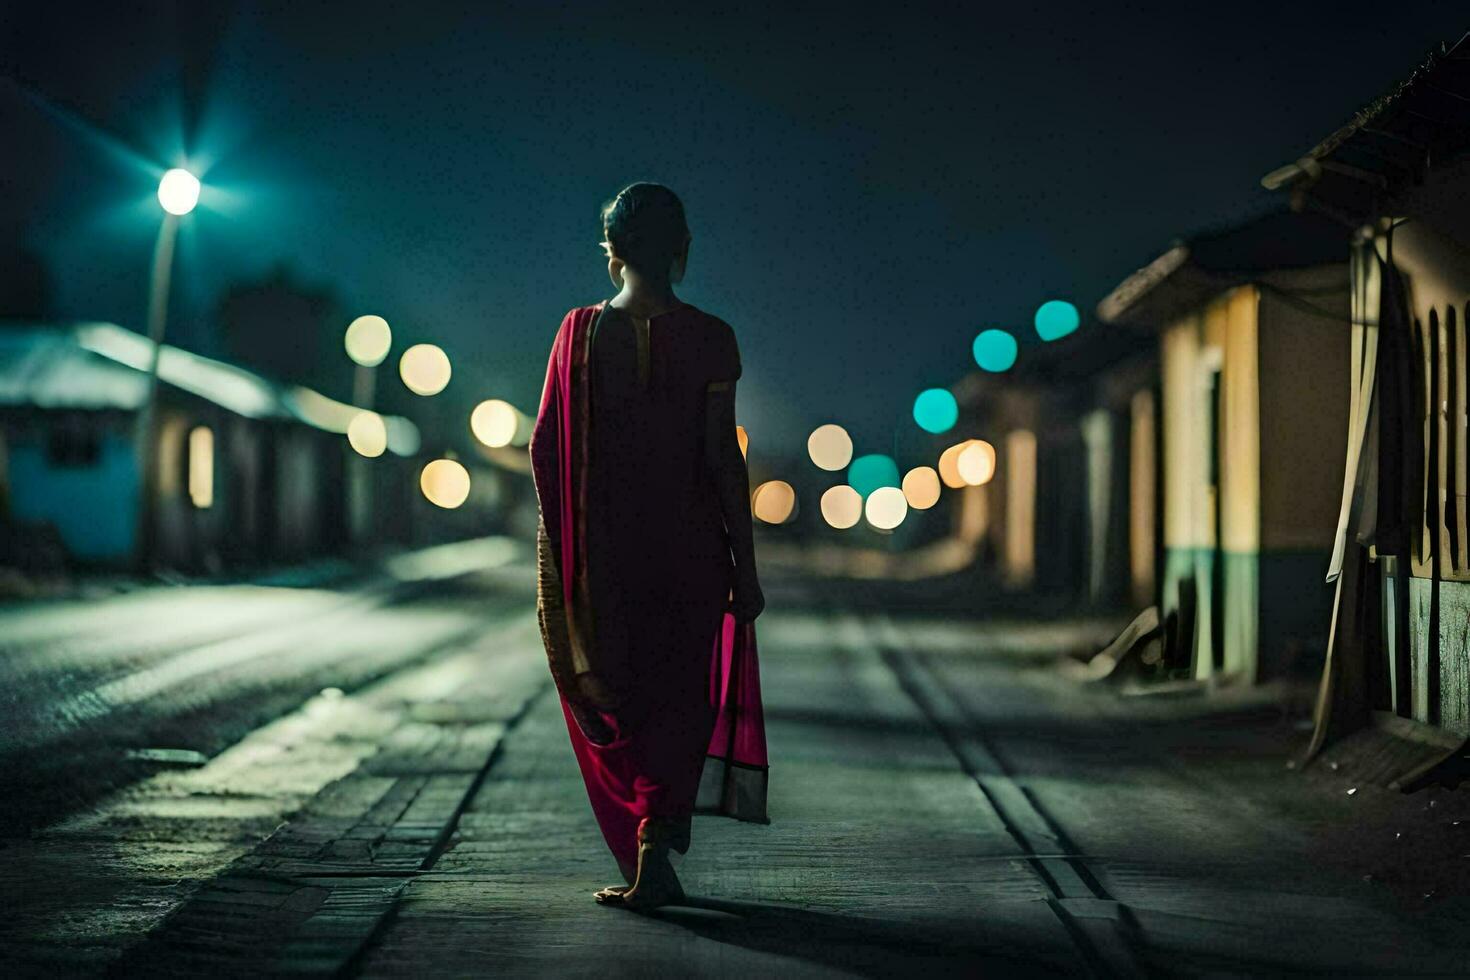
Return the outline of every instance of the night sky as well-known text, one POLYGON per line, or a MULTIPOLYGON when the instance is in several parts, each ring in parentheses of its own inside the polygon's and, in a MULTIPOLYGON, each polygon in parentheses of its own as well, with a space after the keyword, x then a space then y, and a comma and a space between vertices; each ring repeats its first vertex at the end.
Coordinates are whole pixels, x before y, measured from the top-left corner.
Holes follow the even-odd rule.
POLYGON ((1417 64, 1429 48, 1470 28, 1465 4, 1112 4, 873 6, 881 17, 860 19, 851 4, 777 13, 685 3, 662 14, 627 3, 465 5, 355 3, 334 9, 298 2, 276 5, 10 4, 0 14, 0 168, 0 234, 23 241, 49 263, 57 316, 108 319, 142 330, 147 268, 159 214, 153 194, 162 167, 187 163, 203 176, 207 194, 183 231, 171 337, 185 346, 213 350, 211 313, 223 288, 285 263, 303 280, 332 288, 352 313, 380 312, 396 327, 395 351, 421 339, 442 343, 455 362, 458 398, 504 397, 534 412, 550 339, 564 311, 612 295, 599 248, 598 207, 632 179, 665 181, 684 198, 695 240, 683 297, 733 323, 743 348, 740 418, 757 442, 792 450, 821 421, 847 424, 861 450, 889 448, 919 389, 951 383, 972 367, 969 342, 981 328, 1003 326, 1034 342, 1030 315, 1044 299, 1069 298, 1083 310, 1182 233, 1243 218, 1283 202, 1258 187, 1261 174, 1298 156, 1417 64))

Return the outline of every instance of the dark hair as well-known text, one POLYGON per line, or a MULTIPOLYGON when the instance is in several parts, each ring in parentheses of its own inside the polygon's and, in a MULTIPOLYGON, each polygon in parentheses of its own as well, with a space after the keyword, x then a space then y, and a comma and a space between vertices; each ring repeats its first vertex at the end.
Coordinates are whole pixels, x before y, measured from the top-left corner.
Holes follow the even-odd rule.
POLYGON ((605 237, 611 245, 614 254, 641 275, 660 279, 668 275, 670 264, 689 234, 682 203, 672 190, 662 184, 638 181, 626 187, 601 210, 605 237))

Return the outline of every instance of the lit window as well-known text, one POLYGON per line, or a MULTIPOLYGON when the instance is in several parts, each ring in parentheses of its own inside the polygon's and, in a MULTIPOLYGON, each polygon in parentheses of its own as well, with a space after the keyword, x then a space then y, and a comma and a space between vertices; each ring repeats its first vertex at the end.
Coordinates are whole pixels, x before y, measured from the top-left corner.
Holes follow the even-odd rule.
POLYGON ((214 440, 212 430, 200 425, 190 431, 188 439, 188 492, 195 508, 206 509, 212 506, 214 493, 214 440))

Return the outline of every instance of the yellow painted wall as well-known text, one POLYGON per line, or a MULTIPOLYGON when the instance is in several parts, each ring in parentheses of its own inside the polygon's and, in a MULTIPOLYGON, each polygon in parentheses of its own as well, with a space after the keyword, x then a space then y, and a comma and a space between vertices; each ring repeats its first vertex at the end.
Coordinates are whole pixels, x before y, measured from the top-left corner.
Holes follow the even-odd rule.
POLYGON ((1214 673, 1212 592, 1223 590, 1223 668, 1253 678, 1255 674, 1259 600, 1256 575, 1237 561, 1228 562, 1225 581, 1214 581, 1213 556, 1217 548, 1251 563, 1260 547, 1259 293, 1250 285, 1226 292, 1165 330, 1161 337, 1161 368, 1163 384, 1164 530, 1167 566, 1163 592, 1164 612, 1178 607, 1178 587, 1183 576, 1193 575, 1198 589, 1194 669, 1198 678, 1214 673), (1219 383, 1219 433, 1210 432, 1212 383, 1219 383), (1212 482, 1212 468, 1218 477, 1218 486, 1212 482), (1210 459, 1217 445, 1218 458, 1210 459))
POLYGON ((1220 541, 1226 552, 1248 553, 1260 550, 1260 413, 1258 326, 1258 293, 1254 287, 1240 287, 1213 303, 1210 316, 1221 321, 1223 347, 1220 403, 1220 491, 1222 495, 1220 541))
POLYGON ((1156 586, 1157 452, 1157 424, 1154 392, 1145 389, 1136 393, 1130 401, 1129 520, 1129 557, 1131 596, 1135 605, 1144 606, 1152 602, 1156 586))
POLYGON ((1200 438, 1198 375, 1200 356, 1200 317, 1193 315, 1183 319, 1164 331, 1161 337, 1161 368, 1163 405, 1164 545, 1169 548, 1196 548, 1206 544, 1196 517, 1196 488, 1200 480, 1199 471, 1205 463, 1200 438))
POLYGON ((1035 435, 1030 430, 1013 430, 1005 436, 1002 463, 1006 484, 1004 552, 1006 576, 1009 584, 1019 587, 1031 584, 1035 574, 1035 516, 1037 481, 1037 448, 1035 435))

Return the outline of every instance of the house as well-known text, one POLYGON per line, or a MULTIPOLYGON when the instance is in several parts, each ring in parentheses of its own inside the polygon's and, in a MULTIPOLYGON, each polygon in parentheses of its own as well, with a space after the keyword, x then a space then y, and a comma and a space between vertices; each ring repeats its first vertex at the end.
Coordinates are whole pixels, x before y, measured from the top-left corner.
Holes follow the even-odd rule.
MULTIPOLYGON (((274 383, 241 368, 166 345, 159 352, 158 440, 154 556, 157 564, 189 570, 210 570, 225 564, 292 560, 334 549, 347 543, 349 533, 344 473, 352 455, 342 434, 359 410, 302 387, 274 383)), ((116 566, 129 564, 136 554, 141 489, 137 452, 137 418, 147 396, 153 345, 146 337, 109 323, 84 323, 61 326, 9 324, 0 329, 0 526, 6 529, 0 563, 24 567, 39 557, 29 552, 52 542, 73 565, 116 566)), ((418 452, 419 433, 408 419, 387 418, 389 463, 418 452)), ((401 519, 401 507, 380 504, 384 523, 401 519)))
POLYGON ((1470 300, 1470 40, 1443 45, 1409 76, 1297 159, 1264 176, 1263 186, 1285 193, 1296 210, 1329 216, 1355 235, 1338 256, 1352 286, 1351 370, 1339 395, 1351 419, 1350 435, 1338 466, 1337 517, 1332 562, 1318 570, 1336 589, 1330 646, 1322 678, 1312 753, 1355 731, 1377 728, 1451 748, 1470 734, 1470 535, 1466 520, 1466 322, 1470 300))
POLYGON ((1097 315, 1107 325, 1149 335, 1157 345, 1161 526, 1161 549, 1157 574, 1160 612, 1173 640, 1164 650, 1165 664, 1198 680, 1224 674, 1249 682, 1302 670, 1330 610, 1331 594, 1320 579, 1331 552, 1348 412, 1340 393, 1346 387, 1350 361, 1348 278, 1342 259, 1347 233, 1329 218, 1284 212, 1268 214, 1234 227, 1181 240, 1118 285, 1098 306, 1097 315))
POLYGON ((1013 592, 1049 597, 1052 607, 1109 611, 1152 601, 1157 468, 1154 426, 1157 354, 1148 336, 1093 323, 1060 340, 1025 348, 1014 367, 1002 373, 971 372, 953 387, 961 410, 960 431, 993 442, 997 457, 995 480, 980 488, 996 576, 1013 592))

